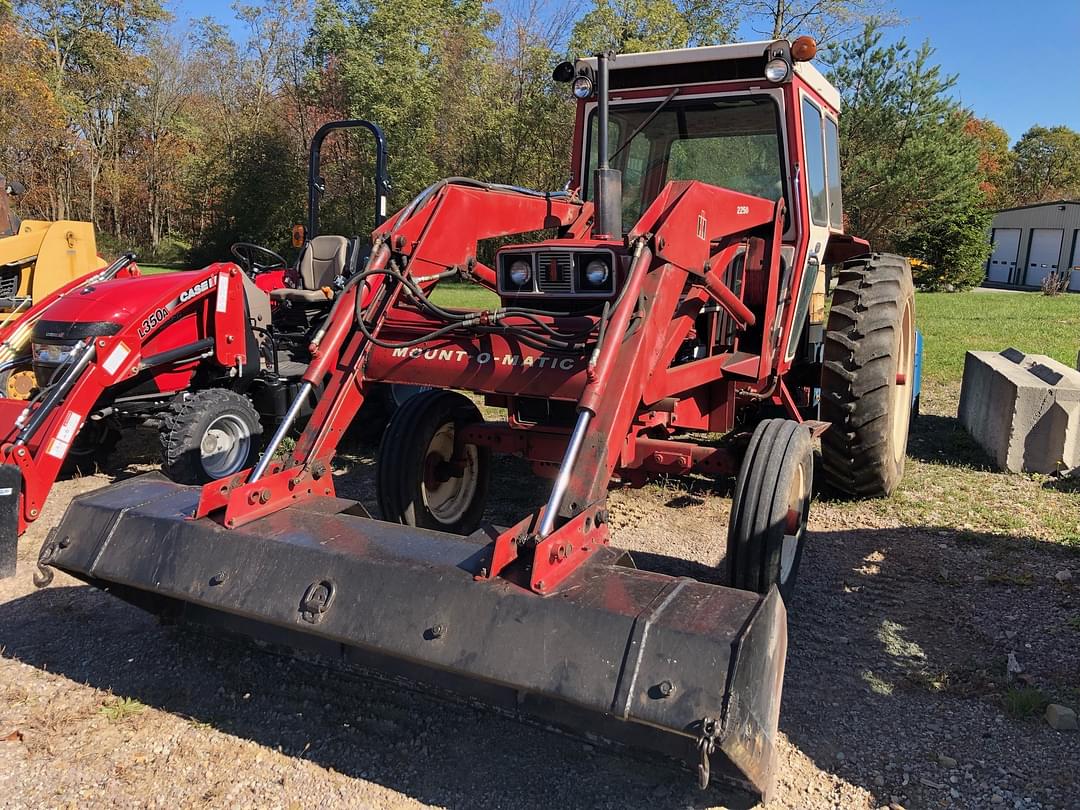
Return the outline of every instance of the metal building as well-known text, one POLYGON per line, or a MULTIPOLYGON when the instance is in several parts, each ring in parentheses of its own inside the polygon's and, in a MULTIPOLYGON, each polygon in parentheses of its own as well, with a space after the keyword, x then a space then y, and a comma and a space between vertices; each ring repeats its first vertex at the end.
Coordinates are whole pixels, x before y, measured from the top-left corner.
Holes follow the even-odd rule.
POLYGON ((1069 289, 1080 292, 1080 200, 1063 200, 1024 206, 1002 210, 995 215, 992 226, 992 253, 987 262, 986 286, 1039 289, 1042 282, 1051 272, 1066 270, 1071 271, 1069 289))

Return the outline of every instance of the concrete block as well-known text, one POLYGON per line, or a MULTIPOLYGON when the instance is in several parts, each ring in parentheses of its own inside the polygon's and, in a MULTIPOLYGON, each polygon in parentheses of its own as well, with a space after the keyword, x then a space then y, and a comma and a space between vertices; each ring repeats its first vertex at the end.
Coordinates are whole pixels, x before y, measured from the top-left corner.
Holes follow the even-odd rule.
POLYGON ((1053 473, 1080 467, 1080 372, 1044 355, 1030 355, 1011 347, 1001 352, 969 351, 966 356, 958 416, 961 423, 1002 469, 1014 472, 1053 473))

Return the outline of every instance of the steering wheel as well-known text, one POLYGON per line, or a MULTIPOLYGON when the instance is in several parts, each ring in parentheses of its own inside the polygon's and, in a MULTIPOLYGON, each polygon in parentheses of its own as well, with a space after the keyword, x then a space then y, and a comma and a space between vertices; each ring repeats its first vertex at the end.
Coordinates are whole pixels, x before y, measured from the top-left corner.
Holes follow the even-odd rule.
POLYGON ((247 274, 253 277, 259 273, 271 270, 285 268, 289 265, 284 258, 268 248, 253 243, 239 242, 231 245, 230 251, 247 274))

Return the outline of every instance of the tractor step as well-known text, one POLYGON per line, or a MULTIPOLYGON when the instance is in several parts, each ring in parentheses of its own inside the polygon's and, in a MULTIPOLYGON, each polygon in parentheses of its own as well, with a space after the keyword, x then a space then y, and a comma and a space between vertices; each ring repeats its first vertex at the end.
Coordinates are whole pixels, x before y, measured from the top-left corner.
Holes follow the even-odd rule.
POLYGON ((147 609, 339 658, 349 663, 429 683, 514 711, 524 711, 579 733, 588 732, 682 759, 707 783, 711 772, 764 795, 771 789, 786 646, 786 616, 776 588, 765 596, 636 569, 627 554, 607 547, 547 596, 528 591, 527 571, 486 581, 478 578, 494 530, 463 537, 373 520, 356 502, 332 498, 314 499, 229 531, 210 518, 192 520, 201 492, 150 474, 77 497, 41 549, 41 564, 55 567, 147 609))

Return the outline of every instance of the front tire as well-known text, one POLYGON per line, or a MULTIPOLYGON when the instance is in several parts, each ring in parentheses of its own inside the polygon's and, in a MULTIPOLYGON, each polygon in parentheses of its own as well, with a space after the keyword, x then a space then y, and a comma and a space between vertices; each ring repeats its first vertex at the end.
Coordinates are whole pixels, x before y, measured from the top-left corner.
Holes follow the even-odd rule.
POLYGON ((832 488, 853 498, 886 497, 896 489, 903 475, 911 414, 915 355, 914 292, 910 265, 906 259, 888 253, 849 261, 842 268, 832 302, 825 339, 821 387, 821 418, 832 425, 822 436, 822 460, 826 481, 832 488))
POLYGON ((400 524, 459 534, 470 534, 479 527, 485 507, 490 475, 490 449, 472 444, 464 445, 460 459, 454 460, 455 431, 468 424, 482 422, 482 417, 476 405, 460 393, 444 390, 428 390, 416 394, 405 401, 392 417, 380 447, 376 475, 377 499, 383 519, 400 524))
POLYGON ((737 477, 729 524, 727 566, 729 584, 735 588, 766 594, 775 584, 786 605, 790 604, 805 543, 806 528, 812 492, 813 456, 811 437, 805 427, 791 420, 771 419, 759 423, 752 436, 737 477))
POLYGON ((160 436, 163 470, 168 477, 180 484, 202 484, 232 475, 253 465, 260 450, 262 429, 258 413, 246 397, 225 389, 207 389, 179 399, 166 414, 160 436))

